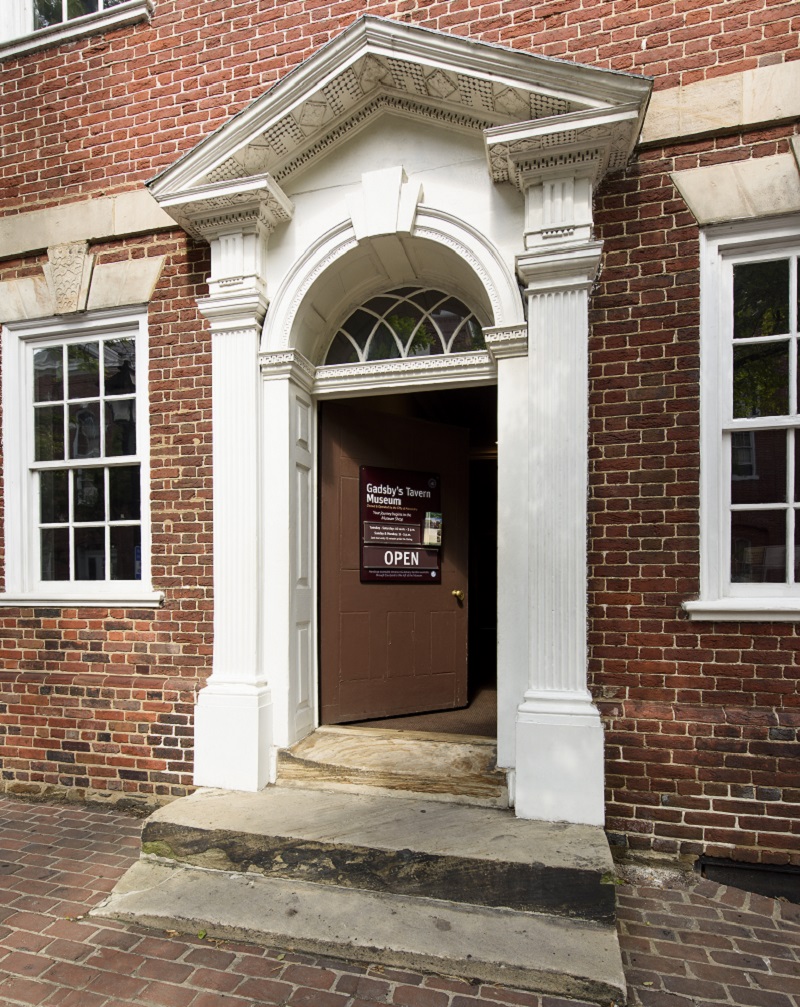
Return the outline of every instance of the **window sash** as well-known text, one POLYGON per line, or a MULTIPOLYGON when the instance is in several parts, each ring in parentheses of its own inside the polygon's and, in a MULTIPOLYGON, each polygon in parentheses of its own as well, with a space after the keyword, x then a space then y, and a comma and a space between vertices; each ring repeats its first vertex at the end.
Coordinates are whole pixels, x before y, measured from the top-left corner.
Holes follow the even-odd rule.
MULTIPOLYGON (((0 604, 13 604, 13 598, 47 599, 46 603, 107 603, 151 607, 162 599, 150 588, 149 431, 147 380, 147 327, 144 312, 110 308, 70 322, 51 320, 11 324, 3 328, 3 372, 6 509, 6 585, 0 604), (34 462, 33 417, 33 352, 48 346, 105 340, 131 338, 136 344, 136 379, 137 441, 135 454, 34 462), (40 527, 50 527, 55 523, 41 520, 39 481, 43 472, 65 469, 71 484, 75 469, 109 469, 127 466, 139 466, 140 520, 111 520, 108 510, 104 519, 107 565, 110 561, 110 529, 140 526, 140 578, 60 581, 41 579, 40 527)), ((75 524, 72 512, 68 522, 55 522, 62 527, 75 524)), ((92 527, 92 522, 79 523, 80 528, 92 527)))

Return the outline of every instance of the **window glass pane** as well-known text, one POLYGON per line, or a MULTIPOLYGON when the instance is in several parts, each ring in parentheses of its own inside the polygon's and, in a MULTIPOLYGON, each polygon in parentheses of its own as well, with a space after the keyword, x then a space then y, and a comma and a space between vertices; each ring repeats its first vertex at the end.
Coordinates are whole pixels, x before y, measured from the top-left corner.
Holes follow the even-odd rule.
POLYGON ((106 423, 106 441, 105 452, 107 456, 131 455, 136 453, 136 418, 135 399, 131 398, 110 401, 106 403, 105 411, 106 423))
POLYGON ((104 468, 96 469, 74 469, 73 474, 73 493, 74 521, 79 522, 92 522, 103 521, 105 517, 105 503, 104 468))
POLYGON ((39 407, 34 410, 34 420, 35 460, 40 461, 60 460, 64 458, 64 426, 63 421, 64 411, 62 405, 52 407, 39 407))
POLYGON ((438 334, 428 321, 421 323, 417 328, 406 350, 406 356, 413 357, 424 355, 435 355, 444 353, 444 348, 438 334))
POLYGON ((409 301, 402 301, 396 307, 386 318, 386 322, 399 339, 403 347, 407 346, 415 330, 423 318, 423 313, 409 301))
POLYGON ((353 343, 343 332, 339 332, 336 336, 331 345, 326 356, 325 363, 329 365, 345 364, 350 363, 357 363, 360 359, 358 351, 356 347, 353 343))
POLYGON ((428 311, 432 310, 436 305, 444 300, 444 296, 441 292, 429 290, 423 290, 411 294, 411 299, 425 310, 428 311))
POLYGON ((125 526, 123 527, 112 527, 110 532, 111 542, 111 580, 141 580, 141 529, 137 526, 125 526))
POLYGON ((482 328, 473 316, 464 323, 451 344, 450 349, 450 353, 460 353, 481 350, 485 350, 485 340, 482 328))
POLYGON ((42 529, 41 534, 41 579, 45 581, 58 581, 69 580, 70 576, 69 567, 69 531, 66 527, 56 529, 42 529))
POLYGON ((733 270, 734 292, 734 338, 738 338, 786 333, 789 327, 788 315, 789 295, 789 259, 736 265, 733 270))
POLYGON ((358 310, 348 318, 342 328, 363 351, 368 338, 374 328, 378 324, 378 320, 374 315, 362 310, 358 310))
POLYGON ((135 391, 135 343, 133 339, 107 340, 104 345, 104 388, 106 396, 129 395, 135 391))
POLYGON ((734 418, 781 415, 786 415, 789 407, 788 384, 788 341, 734 346, 733 405, 734 418))
POLYGON ((377 360, 399 358, 401 355, 399 347, 390 329, 382 323, 379 328, 370 340, 367 356, 367 360, 377 360))
POLYGON ((34 402, 58 401, 63 399, 63 348, 59 346, 40 350, 34 351, 34 402))
POLYGON ((62 20, 62 0, 34 0, 34 29, 39 29, 60 23, 62 20))
POLYGON ((100 580, 105 579, 105 528, 76 528, 74 532, 75 564, 75 580, 100 580))
POLYGON ((68 0, 68 18, 75 18, 87 14, 98 12, 98 0, 68 0))
POLYGON ((138 520, 141 514, 140 505, 140 466, 109 467, 109 516, 111 521, 124 520, 138 520))
POLYGON ((100 443, 99 402, 88 403, 75 404, 69 405, 69 458, 75 458, 100 457, 100 443))
POLYGON ((732 434, 732 475, 731 498, 733 504, 778 503, 786 501, 787 460, 786 431, 746 431, 732 434))
POLYGON ((783 583, 786 578, 785 564, 786 554, 786 510, 765 510, 761 511, 735 511, 731 513, 731 580, 735 583, 756 583, 760 582, 783 583))
POLYGON ((67 349, 68 363, 68 396, 71 400, 82 398, 99 396, 99 343, 94 343, 70 344, 67 349))
POLYGON ((49 470, 40 473, 40 522, 45 523, 69 522, 68 474, 68 470, 49 470))

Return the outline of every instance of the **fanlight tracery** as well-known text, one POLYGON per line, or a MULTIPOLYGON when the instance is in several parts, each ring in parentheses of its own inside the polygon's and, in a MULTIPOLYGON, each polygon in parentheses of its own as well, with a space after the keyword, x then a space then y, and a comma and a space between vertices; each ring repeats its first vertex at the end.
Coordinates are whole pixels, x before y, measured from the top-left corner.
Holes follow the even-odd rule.
POLYGON ((334 365, 425 356, 458 354, 486 349, 481 324, 461 300, 443 292, 424 288, 402 287, 372 298, 350 315, 337 332, 328 350, 324 364, 334 365))

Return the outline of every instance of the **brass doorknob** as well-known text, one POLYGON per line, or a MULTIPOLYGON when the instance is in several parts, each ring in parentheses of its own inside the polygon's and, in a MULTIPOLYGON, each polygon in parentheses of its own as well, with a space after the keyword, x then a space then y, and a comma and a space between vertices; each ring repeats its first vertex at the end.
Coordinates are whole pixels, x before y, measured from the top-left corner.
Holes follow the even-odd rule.
POLYGON ((451 592, 452 596, 460 602, 463 602, 465 596, 463 591, 456 589, 451 592))

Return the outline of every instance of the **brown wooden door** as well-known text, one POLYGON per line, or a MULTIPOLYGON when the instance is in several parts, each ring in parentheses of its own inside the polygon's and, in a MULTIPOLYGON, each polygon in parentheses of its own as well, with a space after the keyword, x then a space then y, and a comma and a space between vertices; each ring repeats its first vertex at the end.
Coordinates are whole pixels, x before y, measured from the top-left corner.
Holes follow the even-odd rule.
POLYGON ((322 409, 320 435, 321 723, 337 723, 459 707, 467 704, 468 524, 468 430, 369 410, 352 403, 326 403, 322 409), (359 475, 361 465, 433 473, 440 475, 442 524, 441 583, 362 583, 359 475))

